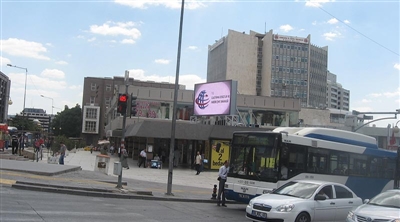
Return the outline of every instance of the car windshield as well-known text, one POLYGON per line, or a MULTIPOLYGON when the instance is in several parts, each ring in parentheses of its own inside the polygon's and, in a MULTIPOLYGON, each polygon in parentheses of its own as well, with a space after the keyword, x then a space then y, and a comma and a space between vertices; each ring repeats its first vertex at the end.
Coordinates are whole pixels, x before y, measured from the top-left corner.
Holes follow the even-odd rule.
POLYGON ((319 185, 311 183, 291 181, 278 188, 278 189, 273 192, 273 194, 276 194, 290 196, 306 199, 310 198, 319 186, 319 185))
POLYGON ((368 202, 368 204, 373 205, 381 206, 385 207, 400 208, 400 192, 384 192, 380 194, 379 194, 373 198, 368 202))

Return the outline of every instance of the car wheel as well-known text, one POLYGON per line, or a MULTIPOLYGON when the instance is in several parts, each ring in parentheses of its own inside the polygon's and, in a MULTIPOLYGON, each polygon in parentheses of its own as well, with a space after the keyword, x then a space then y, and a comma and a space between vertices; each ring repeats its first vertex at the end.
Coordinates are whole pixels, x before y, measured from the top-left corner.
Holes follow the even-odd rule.
POLYGON ((301 213, 300 213, 297 217, 295 222, 309 222, 311 221, 310 217, 307 213, 303 212, 301 213))

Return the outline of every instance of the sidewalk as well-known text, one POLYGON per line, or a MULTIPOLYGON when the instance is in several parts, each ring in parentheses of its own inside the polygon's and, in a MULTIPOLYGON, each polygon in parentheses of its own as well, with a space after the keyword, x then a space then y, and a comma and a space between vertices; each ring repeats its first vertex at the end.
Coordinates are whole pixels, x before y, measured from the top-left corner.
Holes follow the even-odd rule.
POLYGON ((28 161, 0 160, 0 184, 2 179, 9 182, 15 188, 55 192, 61 192, 82 195, 121 198, 132 198, 163 200, 184 201, 207 202, 215 203, 215 200, 211 200, 213 187, 218 184, 216 179, 218 174, 216 171, 206 171, 198 175, 191 169, 173 168, 172 189, 173 196, 167 195, 168 169, 138 168, 136 161, 129 159, 128 162, 130 169, 123 169, 122 178, 123 189, 116 189, 118 176, 113 175, 114 162, 120 161, 117 155, 111 156, 109 166, 108 175, 94 171, 96 158, 99 152, 84 151, 81 149, 68 152, 65 159, 65 165, 51 164, 47 163, 47 153, 43 153, 43 159, 38 162, 28 161))

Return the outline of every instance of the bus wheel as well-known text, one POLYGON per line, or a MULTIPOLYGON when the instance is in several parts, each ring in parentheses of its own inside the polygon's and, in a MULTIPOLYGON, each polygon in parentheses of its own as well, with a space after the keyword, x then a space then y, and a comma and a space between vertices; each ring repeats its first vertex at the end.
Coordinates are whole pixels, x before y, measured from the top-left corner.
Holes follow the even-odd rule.
POLYGON ((311 221, 310 217, 307 213, 303 212, 301 213, 300 213, 297 217, 295 222, 309 222, 311 221))

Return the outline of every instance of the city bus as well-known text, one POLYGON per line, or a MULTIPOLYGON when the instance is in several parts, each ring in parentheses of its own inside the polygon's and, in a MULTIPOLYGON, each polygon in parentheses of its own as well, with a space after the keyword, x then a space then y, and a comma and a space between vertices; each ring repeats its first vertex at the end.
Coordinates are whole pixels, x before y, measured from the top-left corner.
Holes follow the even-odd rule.
POLYGON ((375 138, 357 133, 335 129, 321 128, 307 128, 279 127, 271 131, 248 131, 234 132, 231 144, 230 167, 225 188, 225 195, 227 199, 247 203, 254 197, 267 193, 292 180, 303 179, 311 179, 341 183, 352 189, 357 195, 363 199, 371 198, 382 191, 393 188, 395 183, 396 167, 398 158, 396 152, 385 150, 378 148, 375 138))

